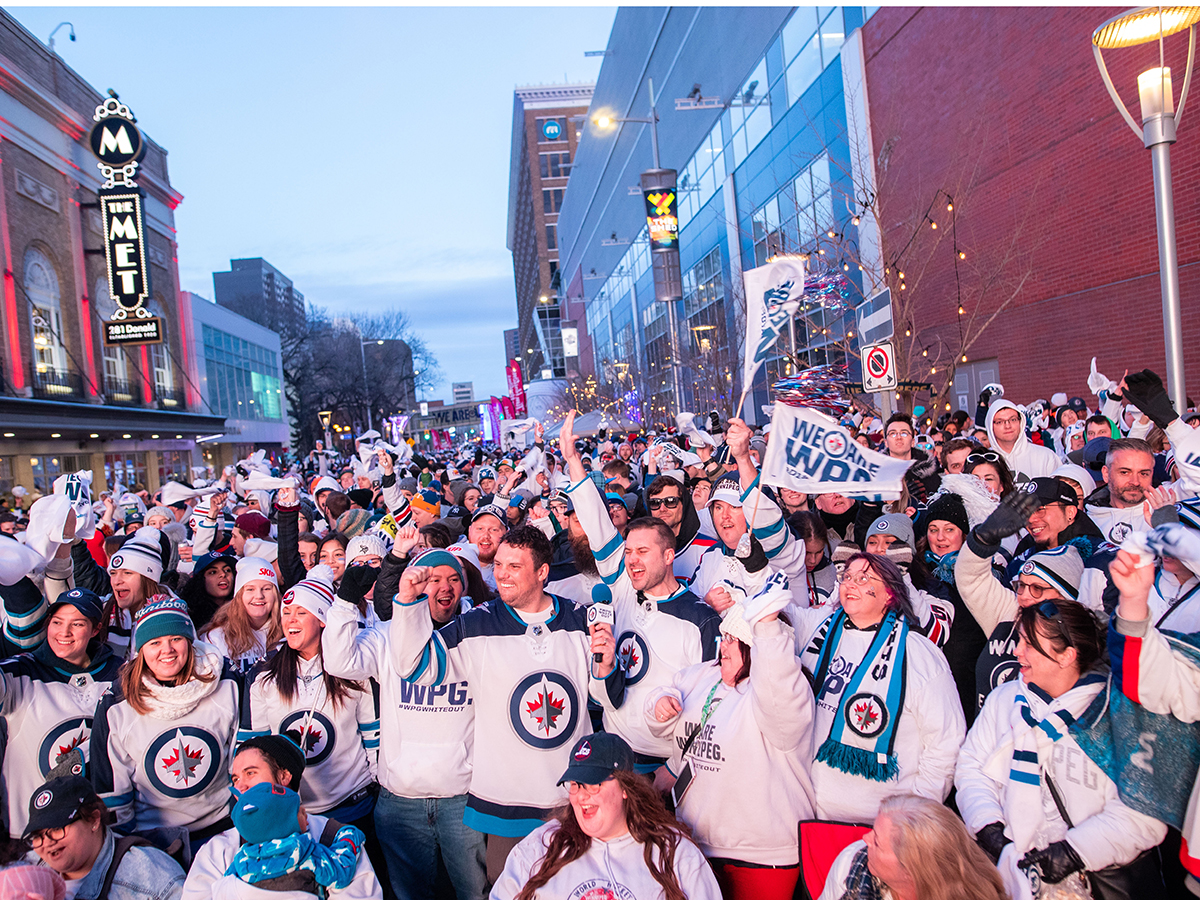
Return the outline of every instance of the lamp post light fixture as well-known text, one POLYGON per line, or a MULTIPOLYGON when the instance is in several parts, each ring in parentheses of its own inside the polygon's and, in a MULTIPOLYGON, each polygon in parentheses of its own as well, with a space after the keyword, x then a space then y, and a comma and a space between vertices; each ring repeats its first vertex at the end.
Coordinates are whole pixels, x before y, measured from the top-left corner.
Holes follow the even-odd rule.
POLYGON ((1174 142, 1193 74, 1197 24, 1200 20, 1200 7, 1135 7, 1103 23, 1092 35, 1093 52, 1105 86, 1125 121, 1151 152, 1156 213, 1168 388, 1176 410, 1185 411, 1187 393, 1185 384, 1177 253, 1169 149, 1174 142), (1138 126, 1118 94, 1107 71, 1102 55, 1104 49, 1121 49, 1154 42, 1159 43, 1159 65, 1146 70, 1137 77, 1142 127, 1138 126), (1188 57, 1178 108, 1174 104, 1171 69, 1165 66, 1163 43, 1166 37, 1185 31, 1189 32, 1188 57))
POLYGON ((325 444, 327 448, 332 448, 332 440, 330 430, 333 410, 318 411, 318 415, 325 437, 325 444))

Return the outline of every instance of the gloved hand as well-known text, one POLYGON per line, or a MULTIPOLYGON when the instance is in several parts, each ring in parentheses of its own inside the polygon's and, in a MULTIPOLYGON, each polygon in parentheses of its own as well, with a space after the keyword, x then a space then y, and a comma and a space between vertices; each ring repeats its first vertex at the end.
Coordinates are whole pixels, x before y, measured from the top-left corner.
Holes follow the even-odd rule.
POLYGON ((1148 369, 1126 375, 1124 397, 1153 421, 1157 425, 1164 430, 1178 415, 1160 377, 1148 369))
POLYGON ((1119 391, 1119 385, 1115 382, 1111 381, 1107 376, 1097 371, 1096 359, 1094 356, 1091 361, 1091 367, 1087 382, 1090 391, 1099 398, 1103 392, 1107 392, 1110 396, 1119 391))
POLYGON ((1169 556, 1181 561, 1194 571, 1200 567, 1200 534, 1176 522, 1176 523, 1161 525, 1145 533, 1146 543, 1149 549, 1158 556, 1169 556))
POLYGON ((1030 515, 1038 508, 1039 502, 1035 493, 1024 490, 1024 486, 1018 486, 1002 499, 1000 503, 984 522, 973 529, 972 536, 978 543, 991 547, 999 545, 1004 538, 1017 533, 1025 526, 1030 515))
POLYGON ((1003 386, 997 383, 990 383, 984 387, 979 396, 979 404, 985 407, 990 406, 992 400, 1003 396, 1004 391, 1003 386))
POLYGON ((341 583, 338 590, 338 597, 356 605, 365 598, 374 586, 378 577, 379 570, 368 565, 351 565, 345 569, 341 583))
POLYGON ((994 863, 998 863, 1001 854, 1005 846, 1012 842, 1004 833, 1004 824, 1000 822, 993 822, 983 827, 976 835, 975 839, 977 843, 991 859, 994 863))
POLYGON ((1057 884, 1074 872, 1083 871, 1084 865, 1075 850, 1065 839, 1050 844, 1044 849, 1033 849, 1026 853, 1019 864, 1019 868, 1028 868, 1036 866, 1040 872, 1044 883, 1057 884))

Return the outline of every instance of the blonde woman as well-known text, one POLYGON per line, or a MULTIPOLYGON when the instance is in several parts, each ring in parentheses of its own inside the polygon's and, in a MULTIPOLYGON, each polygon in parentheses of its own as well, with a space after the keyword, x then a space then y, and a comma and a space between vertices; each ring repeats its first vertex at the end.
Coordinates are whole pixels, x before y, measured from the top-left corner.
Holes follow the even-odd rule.
POLYGON ((94 719, 90 759, 91 781, 124 832, 186 827, 194 850, 210 837, 230 827, 227 774, 237 729, 241 693, 240 682, 215 647, 195 641, 195 630, 181 599, 165 596, 152 599, 140 614, 133 632, 133 655, 124 665, 111 691, 102 698, 94 719))
POLYGON ((280 595, 277 575, 271 562, 259 557, 244 557, 237 562, 233 597, 216 612, 211 621, 201 632, 201 637, 217 649, 239 673, 246 673, 280 642, 283 636, 280 615, 280 595))
POLYGON ((862 840, 849 845, 834 861, 819 900, 1008 900, 999 874, 986 855, 971 838, 962 822, 944 804, 913 794, 897 794, 883 800, 871 831, 862 840))

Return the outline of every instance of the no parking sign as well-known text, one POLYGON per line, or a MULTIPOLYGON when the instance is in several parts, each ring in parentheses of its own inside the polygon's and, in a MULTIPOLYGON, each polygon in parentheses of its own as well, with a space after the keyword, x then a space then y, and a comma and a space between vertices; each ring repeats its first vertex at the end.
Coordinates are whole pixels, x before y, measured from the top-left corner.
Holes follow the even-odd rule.
POLYGON ((880 392, 895 389, 897 382, 895 356, 893 346, 889 340, 862 347, 863 384, 865 392, 880 392))

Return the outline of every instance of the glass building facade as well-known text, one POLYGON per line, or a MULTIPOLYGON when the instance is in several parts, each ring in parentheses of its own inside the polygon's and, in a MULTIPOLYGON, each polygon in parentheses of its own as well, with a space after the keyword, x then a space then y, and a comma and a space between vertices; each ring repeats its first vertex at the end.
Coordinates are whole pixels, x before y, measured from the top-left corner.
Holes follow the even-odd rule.
MULTIPOLYGON (((855 181, 841 55, 846 38, 875 12, 875 7, 799 7, 795 8, 621 8, 615 20, 606 59, 593 95, 590 116, 645 117, 649 114, 649 79, 654 79, 662 167, 678 170, 682 299, 676 303, 677 359, 673 358, 667 305, 656 300, 642 200, 628 189, 652 163, 649 128, 630 124, 582 143, 560 214, 558 235, 569 314, 586 321, 597 379, 655 422, 672 409, 733 411, 740 387, 743 273, 782 253, 809 253, 811 270, 843 270, 861 295, 861 274, 853 257, 855 181), (629 238, 618 254, 597 239, 612 234, 629 238), (682 371, 677 383, 671 367, 682 371)), ((802 365, 844 361, 842 346, 854 316, 802 308, 791 333, 779 340, 802 365)), ((769 399, 767 383, 790 372, 790 363, 778 353, 756 380, 749 418, 769 399)))
POLYGON ((208 379, 208 400, 217 414, 238 419, 280 421, 283 417, 281 395, 282 390, 277 353, 239 337, 205 324, 202 326, 205 367, 208 379))

